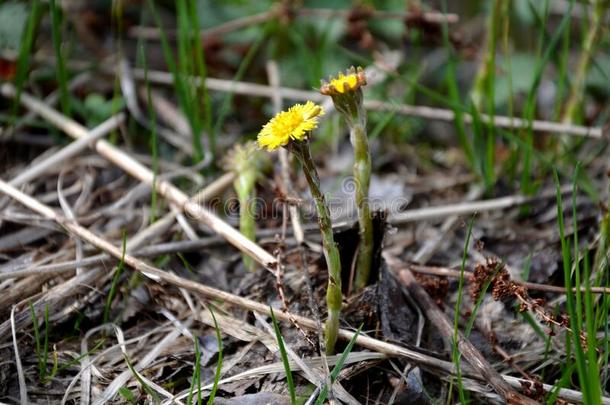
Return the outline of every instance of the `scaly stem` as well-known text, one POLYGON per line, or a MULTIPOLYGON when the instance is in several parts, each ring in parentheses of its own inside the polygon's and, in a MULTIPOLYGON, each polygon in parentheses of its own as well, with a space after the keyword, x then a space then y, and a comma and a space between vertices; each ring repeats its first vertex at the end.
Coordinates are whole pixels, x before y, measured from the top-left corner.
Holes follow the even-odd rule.
POLYGON ((356 270, 355 285, 356 289, 363 289, 368 283, 372 264, 373 246, 373 226, 369 203, 369 189, 371 173, 371 161, 363 116, 358 122, 353 124, 350 129, 350 136, 354 149, 354 160, 353 173, 356 186, 355 193, 356 202, 358 210, 360 241, 356 266, 356 270))
POLYGON ((328 317, 326 323, 325 335, 326 343, 326 354, 333 354, 339 327, 339 318, 342 301, 341 278, 341 266, 339 252, 334 239, 329 210, 324 195, 321 190, 319 177, 310 153, 308 141, 297 142, 291 142, 291 150, 302 164, 304 173, 314 199, 318 218, 318 222, 322 237, 323 249, 328 269, 328 284, 326 296, 328 311, 328 317))
MULTIPOLYGON (((256 228, 254 214, 254 207, 256 175, 256 170, 247 170, 237 174, 237 177, 234 182, 234 187, 238 196, 240 211, 239 227, 241 233, 251 240, 255 242, 256 232, 256 228)), ((256 271, 256 263, 249 255, 242 254, 243 263, 248 270, 252 271, 256 271)))
POLYGON ((363 105, 363 91, 359 88, 355 90, 332 95, 333 102, 338 111, 341 112, 350 130, 350 141, 354 149, 354 159, 353 174, 356 187, 355 192, 355 197, 358 210, 360 240, 356 264, 355 289, 363 289, 368 283, 372 264, 373 246, 373 229, 369 203, 369 189, 371 173, 371 161, 366 130, 366 111, 363 105))

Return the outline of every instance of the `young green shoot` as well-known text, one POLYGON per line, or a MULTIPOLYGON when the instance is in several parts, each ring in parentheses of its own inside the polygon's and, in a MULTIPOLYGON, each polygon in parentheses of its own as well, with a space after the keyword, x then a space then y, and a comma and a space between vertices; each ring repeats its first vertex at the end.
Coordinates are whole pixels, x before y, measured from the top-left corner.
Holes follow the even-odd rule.
POLYGON ((198 391, 197 392, 197 405, 201 405, 202 401, 201 388, 201 356, 199 344, 199 338, 193 332, 195 359, 194 370, 187 400, 187 405, 191 405, 194 390, 198 391))
POLYGON ((217 365, 214 377, 213 386, 211 390, 210 395, 208 399, 207 405, 213 405, 215 397, 218 387, 219 379, 220 381, 223 359, 223 349, 222 338, 220 333, 220 329, 217 322, 215 315, 211 307, 208 307, 213 320, 215 329, 218 347, 218 356, 217 365))
MULTIPOLYGON (((344 350, 341 354, 334 367, 330 374, 331 384, 335 382, 339 374, 342 369, 347 358, 351 352, 356 341, 362 329, 362 325, 361 324, 350 340, 348 344, 344 350)), ((324 385, 321 390, 315 404, 318 405, 323 405, 328 395, 329 386, 324 385)))
POLYGON ((119 281, 123 271, 125 264, 124 260, 126 252, 126 244, 127 238, 125 232, 123 232, 122 251, 122 256, 117 266, 117 268, 113 277, 109 293, 104 307, 103 316, 103 323, 108 323, 109 319, 109 315, 113 299, 115 297, 119 281))
POLYGON ((284 367, 291 400, 291 405, 296 405, 297 401, 296 392, 292 372, 290 366, 288 355, 285 348, 283 339, 279 325, 277 321, 272 307, 270 307, 272 321, 276 335, 276 338, 280 352, 281 359, 284 367))
POLYGON ((464 275, 472 231, 475 217, 473 216, 470 220, 468 226, 466 240, 464 246, 460 270, 460 276, 458 286, 457 298, 454 310, 454 333, 452 341, 452 359, 455 364, 459 398, 461 403, 466 404, 467 400, 462 381, 462 374, 460 364, 460 360, 461 356, 458 348, 459 336, 459 317, 463 295, 463 292, 465 281, 464 275))

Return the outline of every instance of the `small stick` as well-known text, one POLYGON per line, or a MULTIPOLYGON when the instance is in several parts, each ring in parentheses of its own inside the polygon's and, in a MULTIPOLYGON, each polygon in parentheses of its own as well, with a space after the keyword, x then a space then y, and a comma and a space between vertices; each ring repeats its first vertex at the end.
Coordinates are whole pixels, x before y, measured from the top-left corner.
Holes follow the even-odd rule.
MULTIPOLYGON (((466 339, 460 332, 457 344, 459 350, 470 364, 494 389, 499 394, 506 400, 508 404, 537 404, 537 402, 516 392, 489 363, 467 338, 466 339)), ((440 310, 434 301, 415 279, 412 274, 408 269, 404 269, 397 272, 398 279, 406 286, 408 290, 418 302, 421 308, 431 322, 441 334, 445 340, 450 341, 454 333, 454 329, 444 312, 440 310)), ((384 258, 390 267, 394 268, 400 266, 400 261, 386 253, 384 258)))
POLYGON ((125 116, 122 112, 109 118, 93 129, 85 136, 74 141, 57 152, 50 156, 28 167, 17 176, 10 181, 10 184, 14 186, 20 186, 37 177, 52 167, 60 164, 77 155, 84 149, 90 146, 91 143, 103 137, 115 129, 124 122, 125 116))
MULTIPOLYGON (((446 235, 452 232, 457 223, 459 217, 453 214, 447 216, 442 225, 439 234, 435 236, 435 237, 425 241, 424 243, 413 256, 413 261, 424 264, 432 257, 442 243, 446 239, 446 235)), ((465 198, 468 201, 478 198, 483 192, 480 187, 474 186, 468 193, 465 198)))
POLYGON ((18 347, 17 339, 16 335, 15 316, 15 306, 13 306, 10 315, 10 319, 12 335, 16 366, 18 377, 20 400, 20 405, 26 405, 29 403, 27 393, 27 387, 24 374, 18 347))

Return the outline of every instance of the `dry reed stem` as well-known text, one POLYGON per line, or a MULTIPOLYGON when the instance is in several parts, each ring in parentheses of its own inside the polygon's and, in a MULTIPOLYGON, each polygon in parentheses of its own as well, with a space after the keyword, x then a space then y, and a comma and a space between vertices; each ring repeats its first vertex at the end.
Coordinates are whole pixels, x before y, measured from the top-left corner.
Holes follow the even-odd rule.
MULTIPOLYGON (((267 305, 198 283, 178 276, 152 266, 138 259, 130 254, 124 254, 124 261, 127 266, 158 282, 165 282, 171 285, 188 290, 212 300, 219 300, 231 305, 270 316, 270 311, 267 305)), ((54 221, 62 226, 69 232, 119 260, 123 257, 122 250, 77 224, 72 222, 68 222, 65 218, 55 213, 52 209, 29 196, 16 189, 0 179, 0 192, 6 194, 28 208, 54 221)), ((360 346, 389 356, 405 358, 429 369, 445 374, 456 375, 456 369, 454 364, 413 350, 366 336, 361 334, 356 338, 355 343, 360 346)), ((582 402, 582 393, 575 390, 560 388, 558 392, 561 399, 578 402, 582 402)), ((316 330, 317 324, 314 320, 296 315, 290 315, 298 320, 299 324, 310 330, 316 330)), ((483 377, 469 367, 463 367, 463 376, 485 381, 483 377)), ((521 382, 526 380, 506 375, 501 375, 512 387, 521 388, 521 382)), ((338 337, 344 340, 350 340, 354 338, 355 332, 339 328, 338 337)), ((276 311, 274 316, 278 319, 289 323, 290 317, 283 311, 276 311)), ((547 393, 557 388, 551 385, 544 384, 543 388, 547 393)), ((602 403, 610 405, 610 398, 602 397, 602 403)))
POLYGON ((19 387, 20 401, 21 405, 28 405, 27 387, 23 370, 21 359, 19 353, 16 332, 15 315, 15 305, 11 310, 10 316, 10 320, 12 336, 13 347, 15 356, 15 362, 17 371, 19 387))
POLYGON ((52 155, 31 165, 25 169, 16 177, 9 182, 15 186, 20 186, 37 177, 53 167, 61 164, 80 153, 98 139, 100 139, 115 129, 124 122, 125 116, 122 112, 109 118, 96 127, 91 130, 87 135, 82 137, 71 143, 52 155))
MULTIPOLYGON (((451 122, 455 121, 455 114, 453 110, 422 106, 408 105, 368 99, 364 101, 364 105, 368 110, 391 111, 402 115, 413 116, 427 119, 451 122)), ((275 90, 271 86, 247 82, 226 80, 214 78, 206 78, 205 85, 209 90, 272 98, 275 90)), ((540 120, 531 120, 531 128, 534 132, 545 132, 602 139, 608 138, 608 133, 598 127, 591 127, 540 120)), ((480 121, 485 124, 493 123, 497 128, 516 129, 529 129, 530 121, 520 118, 494 115, 493 117, 485 114, 479 114, 480 121)), ((276 89, 283 98, 298 101, 310 100, 324 103, 326 97, 316 92, 284 87, 276 89)), ((152 83, 167 85, 173 85, 173 80, 171 73, 159 71, 148 71, 148 80, 152 83)), ((134 77, 138 80, 144 80, 144 71, 140 69, 134 69, 134 77)), ((473 118, 471 114, 463 113, 463 119, 466 124, 473 124, 473 118)), ((193 77, 193 82, 199 85, 201 81, 193 77)))

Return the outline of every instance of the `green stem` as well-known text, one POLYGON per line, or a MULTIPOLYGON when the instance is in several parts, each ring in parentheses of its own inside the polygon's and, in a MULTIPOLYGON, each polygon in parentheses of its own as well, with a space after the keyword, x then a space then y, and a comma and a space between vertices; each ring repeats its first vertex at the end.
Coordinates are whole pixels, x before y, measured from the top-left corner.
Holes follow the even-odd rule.
POLYGON ((363 117, 360 122, 353 124, 350 129, 350 136, 354 149, 354 160, 353 173, 356 187, 355 194, 356 202, 358 210, 358 216, 360 232, 360 241, 356 266, 355 286, 357 290, 365 287, 369 280, 372 263, 373 247, 373 227, 369 201, 369 189, 371 173, 371 160, 369 150, 368 141, 363 117))
MULTIPOLYGON (((488 88, 493 85, 495 66, 495 60, 497 37, 498 37, 505 9, 506 0, 495 0, 489 15, 487 23, 487 31, 485 49, 481 64, 474 81, 471 97, 474 104, 479 111, 483 111, 483 104, 485 95, 489 93, 488 88)), ((493 106, 493 100, 488 100, 488 104, 493 106)), ((493 114, 489 110, 488 113, 493 114)))
POLYGON ((342 301, 341 278, 341 266, 339 252, 334 239, 329 210, 326 202, 325 197, 320 188, 320 180, 309 149, 309 145, 307 141, 301 142, 292 142, 292 151, 302 164, 304 173, 314 199, 318 218, 319 227, 322 235, 323 249, 328 269, 328 284, 326 296, 328 311, 328 317, 326 323, 325 335, 326 343, 326 354, 333 354, 339 327, 339 318, 342 301))
POLYGON ((583 41, 583 49, 579 59, 569 98, 566 107, 563 122, 568 123, 573 123, 581 110, 584 92, 585 78, 587 72, 596 46, 600 37, 605 10, 605 2, 602 0, 595 0, 592 7, 591 19, 588 30, 583 41))
MULTIPOLYGON (((253 209, 253 204, 255 196, 256 170, 248 170, 243 172, 239 173, 234 183, 234 187, 238 196, 240 211, 239 227, 241 233, 251 240, 255 242, 256 234, 256 227, 253 209)), ((242 259, 245 266, 249 271, 256 271, 256 262, 248 255, 242 253, 242 259)))

